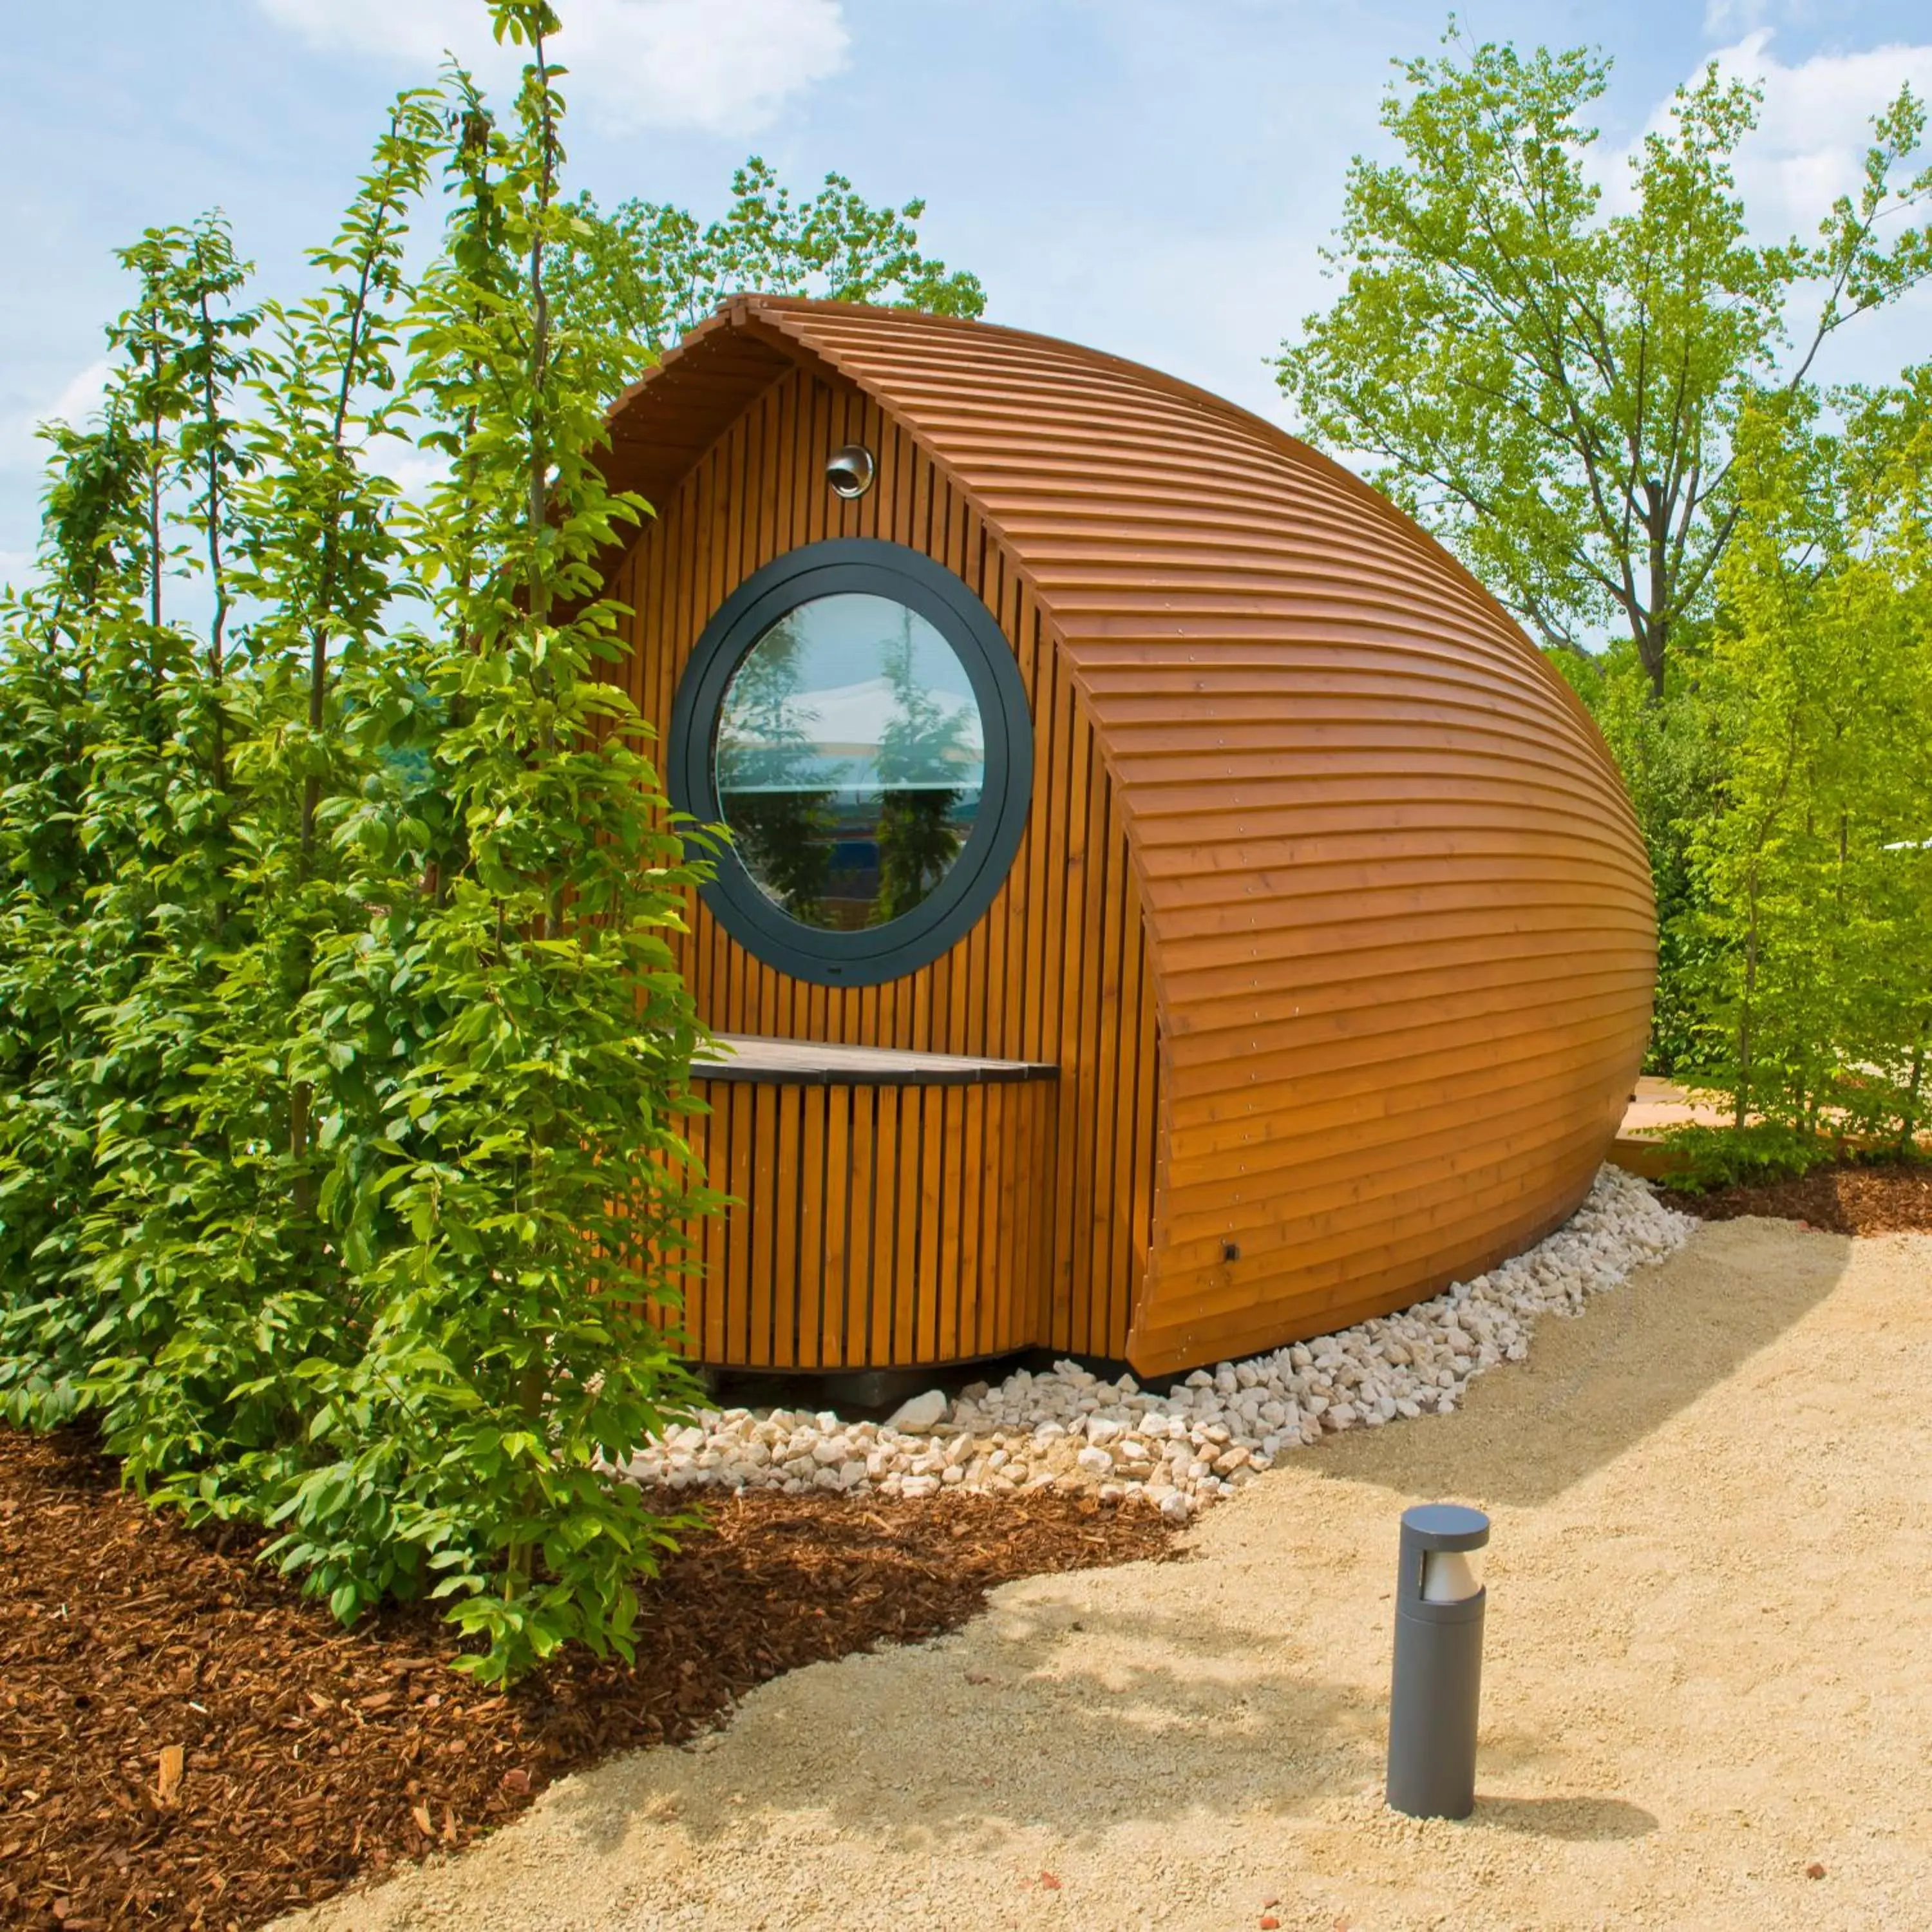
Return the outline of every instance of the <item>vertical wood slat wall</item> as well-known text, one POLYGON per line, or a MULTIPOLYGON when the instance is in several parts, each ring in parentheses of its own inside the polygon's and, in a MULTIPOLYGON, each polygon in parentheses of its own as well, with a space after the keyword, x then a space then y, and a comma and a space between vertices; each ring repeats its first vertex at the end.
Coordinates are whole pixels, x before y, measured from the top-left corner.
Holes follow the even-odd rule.
POLYGON ((691 1137, 715 1185, 747 1203, 696 1231, 703 1273, 686 1285, 682 1327, 700 1360, 731 1366, 832 1367, 856 1363, 861 1334, 880 1366, 1041 1346, 1113 1358, 1123 1356, 1153 1222, 1157 1061, 1154 997, 1139 896, 1120 819, 1088 719, 1033 596, 970 505, 878 405, 847 382, 797 368, 773 381, 664 497, 616 574, 632 654, 617 670, 646 718, 662 727, 690 653, 709 618, 743 579, 788 550, 832 536, 880 537, 930 554, 976 590, 1013 647, 1035 723, 1035 784, 1027 832, 999 897, 964 939, 932 966, 878 987, 827 988, 795 980, 749 955, 694 898, 680 962, 704 1019, 718 1031, 1054 1064, 1057 1082, 971 1088, 788 1089, 717 1082, 704 1090, 716 1112, 691 1122, 691 1137), (826 457, 852 440, 874 450, 878 480, 856 503, 836 498, 823 477, 826 457))

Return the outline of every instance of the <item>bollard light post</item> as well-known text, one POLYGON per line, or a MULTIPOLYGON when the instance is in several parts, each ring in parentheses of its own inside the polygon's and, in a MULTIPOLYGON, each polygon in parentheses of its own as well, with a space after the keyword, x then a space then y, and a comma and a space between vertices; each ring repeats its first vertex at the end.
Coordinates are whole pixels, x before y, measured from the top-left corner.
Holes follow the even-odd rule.
POLYGON ((1473 1810, 1485 1594, 1471 1556, 1490 1540, 1490 1521, 1481 1511, 1459 1505, 1437 1504, 1412 1507, 1401 1518, 1386 1793, 1391 1809, 1417 1817, 1464 1818, 1473 1810))

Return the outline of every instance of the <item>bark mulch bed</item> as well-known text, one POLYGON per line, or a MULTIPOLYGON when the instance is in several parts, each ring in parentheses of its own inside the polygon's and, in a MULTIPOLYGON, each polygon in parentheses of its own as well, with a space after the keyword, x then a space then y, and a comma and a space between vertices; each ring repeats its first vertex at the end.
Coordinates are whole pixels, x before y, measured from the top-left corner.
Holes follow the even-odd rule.
POLYGON ((1750 1215, 1797 1220, 1814 1228, 1845 1235, 1862 1236, 1900 1232, 1932 1233, 1932 1165, 1919 1162, 1876 1164, 1841 1163, 1814 1169, 1804 1175, 1762 1184, 1735 1185, 1702 1194, 1666 1194, 1670 1204, 1706 1220, 1724 1220, 1750 1215))
POLYGON ((955 1628, 977 1610, 988 1588, 1013 1577, 1167 1555, 1172 1536, 1151 1510, 1113 1511, 1067 1496, 944 1496, 916 1504, 760 1494, 719 1502, 651 1592, 634 1670, 576 1657, 505 1695, 490 1695, 449 1668, 456 1648, 433 1612, 408 1608, 345 1632, 283 1580, 150 1510, 116 1487, 114 1472, 78 1435, 38 1438, 0 1429, 0 1926, 40 1928, 246 1928, 431 1850, 465 1845, 521 1810, 548 1781, 617 1750, 681 1741, 716 1721, 749 1688, 794 1666, 955 1628))

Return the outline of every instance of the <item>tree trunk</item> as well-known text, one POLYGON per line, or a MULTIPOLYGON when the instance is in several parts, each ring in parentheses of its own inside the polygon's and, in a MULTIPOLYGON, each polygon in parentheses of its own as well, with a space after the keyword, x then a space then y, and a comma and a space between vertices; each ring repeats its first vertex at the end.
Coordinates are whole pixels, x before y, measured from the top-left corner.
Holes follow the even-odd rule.
POLYGON ((1648 680, 1652 700, 1660 700, 1664 694, 1666 657, 1668 640, 1668 625, 1653 611, 1646 611, 1633 622, 1632 628, 1641 664, 1648 680))
POLYGON ((1743 992, 1739 1008, 1736 1045, 1738 1083, 1735 1096, 1734 1129, 1741 1132, 1747 1124, 1753 1069, 1752 1001, 1754 995, 1758 949, 1758 896, 1755 875, 1751 884, 1743 992))
POLYGON ((1919 1106, 1926 1070, 1928 1036, 1932 1036, 1932 1018, 1922 1022, 1918 1034, 1911 1064, 1910 1077, 1903 1112, 1898 1150, 1901 1158, 1909 1157, 1914 1150, 1918 1121, 1919 1106))

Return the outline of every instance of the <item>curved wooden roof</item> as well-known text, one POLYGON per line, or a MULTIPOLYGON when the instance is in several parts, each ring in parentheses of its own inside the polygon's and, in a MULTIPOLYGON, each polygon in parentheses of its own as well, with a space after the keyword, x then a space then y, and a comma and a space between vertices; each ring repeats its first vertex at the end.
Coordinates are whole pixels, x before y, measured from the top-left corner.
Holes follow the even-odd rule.
POLYGON ((1110 356, 1018 332, 903 312, 756 297, 735 300, 621 400, 613 416, 613 482, 660 497, 751 398, 796 362, 832 369, 878 400, 976 506, 1036 595, 1090 713, 1124 816, 1144 901, 1162 1038, 1161 1138, 1153 1244, 1129 1346, 1143 1370, 1246 1352, 1402 1304, 1511 1252, 1570 1212, 1606 1152, 1641 1061, 1654 976, 1654 906, 1644 845, 1607 750, 1580 702, 1496 602, 1432 540, 1359 479, 1270 424, 1191 386, 1110 356))

